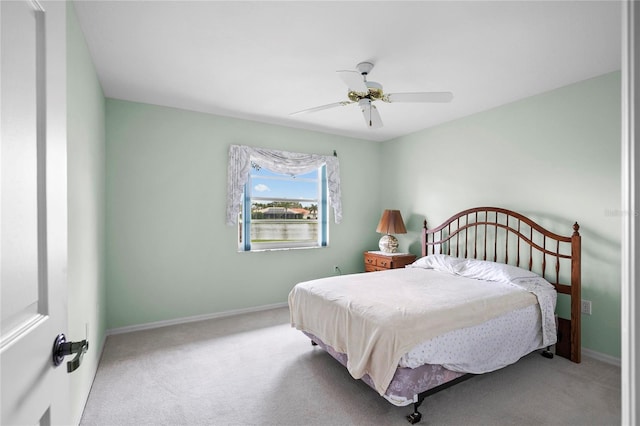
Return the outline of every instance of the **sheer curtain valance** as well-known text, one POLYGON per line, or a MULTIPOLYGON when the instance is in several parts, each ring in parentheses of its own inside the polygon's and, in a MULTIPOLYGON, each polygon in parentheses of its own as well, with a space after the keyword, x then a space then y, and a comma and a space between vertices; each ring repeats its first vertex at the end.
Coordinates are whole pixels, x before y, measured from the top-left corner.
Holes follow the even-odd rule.
POLYGON ((241 145, 231 145, 229 149, 228 176, 227 201, 226 221, 228 225, 236 225, 242 201, 242 195, 244 187, 249 178, 252 161, 270 170, 280 173, 294 175, 303 174, 314 170, 321 166, 326 165, 328 188, 329 202, 334 211, 334 217, 335 223, 340 223, 342 216, 340 181, 338 157, 332 156, 327 156, 312 154, 297 153, 258 148, 241 145))

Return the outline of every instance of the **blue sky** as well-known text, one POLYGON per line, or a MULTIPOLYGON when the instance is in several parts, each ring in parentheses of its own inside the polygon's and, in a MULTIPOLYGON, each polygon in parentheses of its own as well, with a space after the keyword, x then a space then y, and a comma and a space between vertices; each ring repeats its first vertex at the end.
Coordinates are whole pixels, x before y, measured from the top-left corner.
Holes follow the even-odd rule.
POLYGON ((257 197, 292 198, 296 199, 313 198, 317 198, 318 190, 318 172, 314 171, 297 177, 292 180, 289 176, 277 174, 263 168, 259 170, 252 170, 252 196, 257 197))

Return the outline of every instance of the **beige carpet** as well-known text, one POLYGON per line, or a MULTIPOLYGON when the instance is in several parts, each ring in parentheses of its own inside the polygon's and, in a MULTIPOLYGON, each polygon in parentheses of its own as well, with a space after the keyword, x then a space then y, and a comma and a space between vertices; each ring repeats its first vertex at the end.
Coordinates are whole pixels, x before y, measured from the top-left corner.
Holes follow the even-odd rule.
MULTIPOLYGON (((303 334, 289 326, 287 309, 283 308, 108 337, 100 365, 81 422, 85 425, 409 425, 404 416, 412 412, 411 407, 395 407, 361 381, 352 379, 345 368, 318 347, 313 347, 303 334)), ((498 371, 473 378, 427 398, 420 409, 423 415, 422 425, 620 425, 620 368, 585 357, 580 365, 558 357, 550 360, 532 353, 513 365, 498 371)))

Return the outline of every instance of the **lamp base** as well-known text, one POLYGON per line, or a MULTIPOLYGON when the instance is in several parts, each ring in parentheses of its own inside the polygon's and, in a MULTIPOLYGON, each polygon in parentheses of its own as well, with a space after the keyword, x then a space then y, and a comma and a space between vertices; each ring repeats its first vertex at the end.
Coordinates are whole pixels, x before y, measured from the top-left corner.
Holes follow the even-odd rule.
POLYGON ((381 237, 379 241, 379 247, 382 252, 389 253, 396 253, 398 246, 398 240, 392 235, 387 234, 381 237))

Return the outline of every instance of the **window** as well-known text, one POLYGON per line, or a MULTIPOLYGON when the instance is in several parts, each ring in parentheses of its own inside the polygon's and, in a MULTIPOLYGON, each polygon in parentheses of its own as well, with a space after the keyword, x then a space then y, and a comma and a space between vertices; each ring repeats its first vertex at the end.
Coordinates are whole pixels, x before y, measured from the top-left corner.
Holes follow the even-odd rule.
POLYGON ((326 246, 328 242, 328 226, 329 206, 333 207, 335 223, 340 223, 341 215, 339 173, 337 157, 312 154, 302 154, 231 145, 229 155, 227 213, 227 225, 238 225, 238 250, 243 251, 259 251, 257 250, 326 246))
POLYGON ((239 250, 244 251, 286 248, 315 247, 327 246, 327 225, 326 168, 322 166, 310 172, 299 175, 288 175, 274 172, 253 162, 249 179, 245 185, 242 208, 239 219, 239 250))

